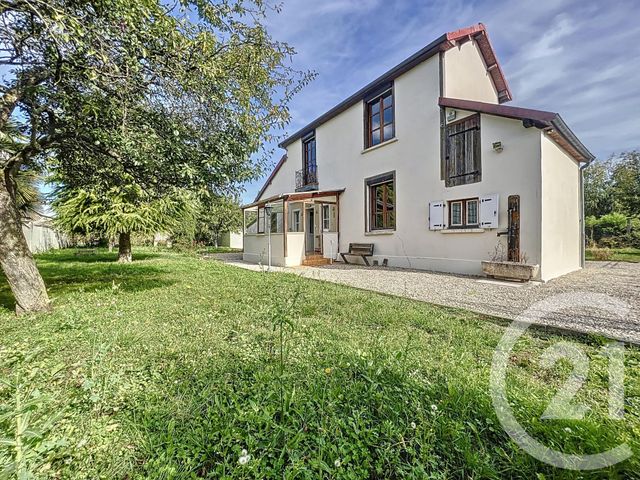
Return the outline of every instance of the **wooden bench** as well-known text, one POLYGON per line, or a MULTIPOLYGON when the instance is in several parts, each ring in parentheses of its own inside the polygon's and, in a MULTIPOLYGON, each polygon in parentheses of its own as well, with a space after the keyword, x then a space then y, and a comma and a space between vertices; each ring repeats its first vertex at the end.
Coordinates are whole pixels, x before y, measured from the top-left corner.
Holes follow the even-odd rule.
POLYGON ((362 243, 349 243, 349 251, 346 253, 342 253, 340 254, 345 264, 350 264, 345 256, 358 256, 362 258, 366 266, 370 266, 369 262, 367 258, 373 256, 374 244, 362 243))

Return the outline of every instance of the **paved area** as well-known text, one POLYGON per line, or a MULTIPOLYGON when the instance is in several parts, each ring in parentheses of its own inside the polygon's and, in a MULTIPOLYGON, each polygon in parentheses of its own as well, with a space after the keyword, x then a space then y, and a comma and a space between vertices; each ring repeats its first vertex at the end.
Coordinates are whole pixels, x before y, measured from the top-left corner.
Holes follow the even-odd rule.
MULTIPOLYGON (((481 278, 415 270, 345 265, 340 263, 328 266, 314 267, 276 268, 271 270, 295 273, 305 277, 332 282, 452 307, 456 307, 509 319, 522 319, 536 323, 584 333, 596 333, 612 338, 640 344, 640 264, 617 262, 587 262, 586 268, 543 284, 534 282, 523 284, 495 281, 481 278), (549 314, 539 302, 544 300, 548 301, 553 311, 549 314)), ((218 259, 239 267, 263 271, 263 266, 244 262, 236 257, 217 256, 218 259)))

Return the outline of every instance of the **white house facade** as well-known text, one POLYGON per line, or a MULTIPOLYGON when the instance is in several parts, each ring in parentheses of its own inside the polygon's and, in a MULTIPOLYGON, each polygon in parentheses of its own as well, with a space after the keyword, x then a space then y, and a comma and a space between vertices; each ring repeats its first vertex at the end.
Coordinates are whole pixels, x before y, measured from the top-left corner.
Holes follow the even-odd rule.
POLYGON ((245 205, 244 260, 267 264, 270 246, 272 264, 291 266, 320 263, 326 259, 338 260, 352 243, 373 244, 373 260, 393 266, 477 275, 482 273, 481 261, 494 258, 540 265, 536 279, 545 281, 581 268, 583 261, 582 212, 582 168, 594 158, 556 113, 505 106, 512 97, 482 23, 459 31, 447 33, 285 140, 280 146, 287 150, 252 204, 245 205))

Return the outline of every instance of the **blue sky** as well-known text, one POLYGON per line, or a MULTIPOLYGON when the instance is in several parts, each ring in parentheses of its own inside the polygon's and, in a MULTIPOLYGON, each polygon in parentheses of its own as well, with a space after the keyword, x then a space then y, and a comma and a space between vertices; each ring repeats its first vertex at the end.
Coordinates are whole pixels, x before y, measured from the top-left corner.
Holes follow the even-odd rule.
MULTIPOLYGON (((281 134, 293 133, 387 70, 444 33, 480 22, 484 23, 515 98, 508 104, 558 112, 591 151, 600 158, 628 149, 640 147, 640 4, 636 0, 602 1, 547 0, 539 1, 499 1, 323 0, 283 0, 281 12, 269 15, 267 25, 274 39, 290 43, 299 52, 293 59, 294 68, 315 70, 319 76, 295 98, 291 106, 292 123, 281 134)), ((242 200, 252 201, 267 175, 248 186, 242 200)), ((275 147, 273 164, 284 152, 275 147)))

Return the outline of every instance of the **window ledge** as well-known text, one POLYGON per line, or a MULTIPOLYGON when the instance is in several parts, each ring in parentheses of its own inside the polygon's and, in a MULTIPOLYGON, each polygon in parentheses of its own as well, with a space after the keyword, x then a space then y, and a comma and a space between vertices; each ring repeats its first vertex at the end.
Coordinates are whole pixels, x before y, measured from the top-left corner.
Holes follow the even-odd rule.
POLYGON ((395 230, 374 230, 376 231, 371 231, 365 232, 365 236, 369 236, 386 235, 391 235, 395 233, 395 230))
POLYGON ((440 230, 440 233, 446 234, 467 233, 481 233, 485 232, 485 228, 448 228, 450 229, 446 229, 440 230))
POLYGON ((398 141, 398 137, 395 137, 391 139, 384 142, 371 147, 369 147, 361 151, 361 154, 364 154, 374 150, 376 150, 386 145, 394 143, 398 141))

